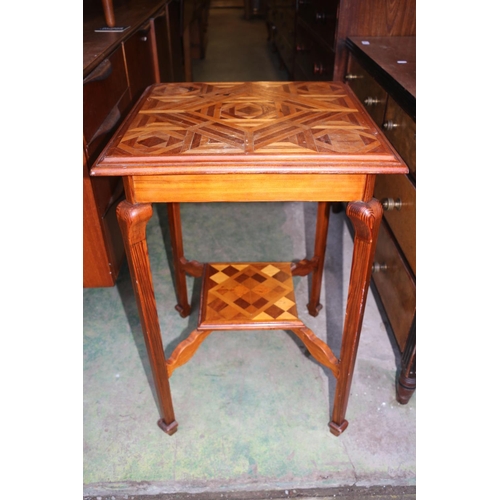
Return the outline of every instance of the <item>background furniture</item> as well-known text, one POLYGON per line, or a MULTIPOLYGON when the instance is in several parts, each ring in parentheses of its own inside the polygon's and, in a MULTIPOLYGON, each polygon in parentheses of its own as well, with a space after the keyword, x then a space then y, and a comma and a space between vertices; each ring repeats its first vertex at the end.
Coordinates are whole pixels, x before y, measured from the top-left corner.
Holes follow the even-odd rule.
POLYGON ((384 211, 376 252, 373 279, 388 318, 395 339, 402 356, 401 369, 397 386, 397 398, 400 403, 406 404, 416 388, 416 164, 416 37, 351 37, 346 41, 349 52, 346 80, 372 117, 408 165, 409 171, 408 175, 378 176, 375 186, 375 197, 383 203, 384 211))
POLYGON ((140 0, 114 0, 114 26, 130 26, 126 31, 119 33, 95 33, 96 29, 107 25, 101 0, 85 0, 83 26, 83 154, 83 238, 84 242, 83 263, 83 287, 113 286, 124 257, 124 250, 116 219, 116 206, 123 197, 123 184, 119 178, 90 178, 89 171, 93 163, 124 117, 147 86, 162 81, 184 81, 185 70, 182 53, 181 28, 181 3, 176 1, 140 0))
POLYGON ((348 36, 416 36, 416 0, 268 0, 269 7, 268 20, 271 39, 280 56, 292 80, 342 80, 345 73, 348 53, 346 42, 348 36))

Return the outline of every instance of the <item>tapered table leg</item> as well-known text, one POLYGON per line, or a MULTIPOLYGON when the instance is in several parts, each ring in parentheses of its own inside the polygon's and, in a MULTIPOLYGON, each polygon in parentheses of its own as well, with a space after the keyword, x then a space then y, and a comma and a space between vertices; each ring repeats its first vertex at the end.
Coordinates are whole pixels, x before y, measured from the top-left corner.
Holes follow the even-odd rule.
POLYGON ((189 304, 186 277, 186 273, 183 267, 182 263, 185 259, 184 255, 180 209, 180 203, 167 203, 167 209, 173 258, 175 287, 178 303, 175 308, 180 313, 181 317, 186 317, 190 314, 191 308, 189 304))
POLYGON ((122 234, 136 300, 139 312, 141 324, 159 402, 161 418, 158 424, 166 433, 172 435, 177 429, 177 424, 174 413, 163 346, 157 312, 146 238, 146 226, 153 213, 151 204, 131 204, 127 201, 122 201, 117 208, 117 217, 122 234))
POLYGON ((348 423, 345 418, 361 330, 366 300, 369 289, 370 278, 378 232, 383 211, 382 206, 375 198, 368 202, 362 202, 358 201, 349 203, 346 212, 353 224, 355 232, 351 271, 340 356, 340 371, 337 383, 333 408, 332 419, 329 425, 331 432, 337 436, 341 434, 347 427, 348 423))
POLYGON ((322 306, 319 301, 320 297, 325 257, 328 230, 329 218, 331 210, 331 202, 319 202, 317 210, 315 245, 313 261, 315 266, 312 276, 310 299, 307 305, 308 311, 311 316, 317 316, 322 308, 322 306))

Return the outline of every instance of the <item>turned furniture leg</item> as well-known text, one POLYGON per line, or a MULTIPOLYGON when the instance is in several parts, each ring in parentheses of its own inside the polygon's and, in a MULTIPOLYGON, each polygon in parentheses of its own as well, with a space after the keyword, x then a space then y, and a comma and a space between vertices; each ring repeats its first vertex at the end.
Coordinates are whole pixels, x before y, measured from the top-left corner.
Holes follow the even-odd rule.
POLYGON ((414 317, 412 325, 401 360, 401 372, 397 382, 396 395, 397 401, 401 404, 407 404, 416 389, 416 318, 414 317))
POLYGON ((171 435, 176 431, 178 425, 176 421, 173 408, 161 334, 157 312, 146 238, 146 226, 153 213, 151 204, 132 204, 127 201, 122 201, 117 207, 117 217, 122 234, 136 300, 138 307, 142 329, 144 337, 159 402, 161 418, 157 424, 166 432, 171 435))
POLYGON ((322 305, 319 303, 320 297, 327 239, 329 218, 331 209, 331 202, 319 202, 317 210, 316 230, 314 255, 312 260, 315 265, 312 276, 310 300, 307 305, 308 311, 311 316, 317 316, 322 308, 322 305))
POLYGON ((175 307, 182 317, 186 317, 191 313, 191 308, 189 304, 186 277, 186 273, 183 267, 183 260, 185 262, 182 235, 182 230, 180 212, 180 203, 167 203, 167 209, 171 243, 173 258, 175 289, 178 303, 175 307))
POLYGON ((355 232, 351 271, 340 356, 340 372, 336 387, 332 418, 329 426, 332 433, 338 436, 347 428, 348 423, 345 418, 362 324, 367 294, 368 294, 375 249, 378 233, 383 211, 381 204, 375 198, 368 202, 357 201, 349 203, 346 212, 353 224, 355 232))

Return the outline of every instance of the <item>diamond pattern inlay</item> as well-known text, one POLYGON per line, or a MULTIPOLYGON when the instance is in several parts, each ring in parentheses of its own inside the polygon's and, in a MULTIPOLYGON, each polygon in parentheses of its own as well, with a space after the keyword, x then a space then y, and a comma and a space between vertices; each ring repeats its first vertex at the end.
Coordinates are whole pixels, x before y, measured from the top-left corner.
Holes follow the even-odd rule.
POLYGON ((200 318, 200 327, 209 327, 227 326, 229 321, 239 326, 246 325, 250 327, 255 327, 259 324, 277 323, 284 328, 289 321, 291 328, 303 323, 298 319, 290 263, 256 263, 234 264, 206 264, 202 311, 200 318))

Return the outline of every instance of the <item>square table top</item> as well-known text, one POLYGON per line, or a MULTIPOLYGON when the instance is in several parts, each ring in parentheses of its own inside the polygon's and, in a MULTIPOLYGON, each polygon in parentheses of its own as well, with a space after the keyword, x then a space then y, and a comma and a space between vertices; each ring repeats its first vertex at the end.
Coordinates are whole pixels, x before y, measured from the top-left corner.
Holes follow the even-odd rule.
POLYGON ((348 86, 340 82, 197 82, 193 83, 166 83, 151 85, 146 91, 119 128, 92 168, 91 176, 109 176, 226 173, 328 173, 360 174, 407 173, 406 165, 381 132, 348 86))

